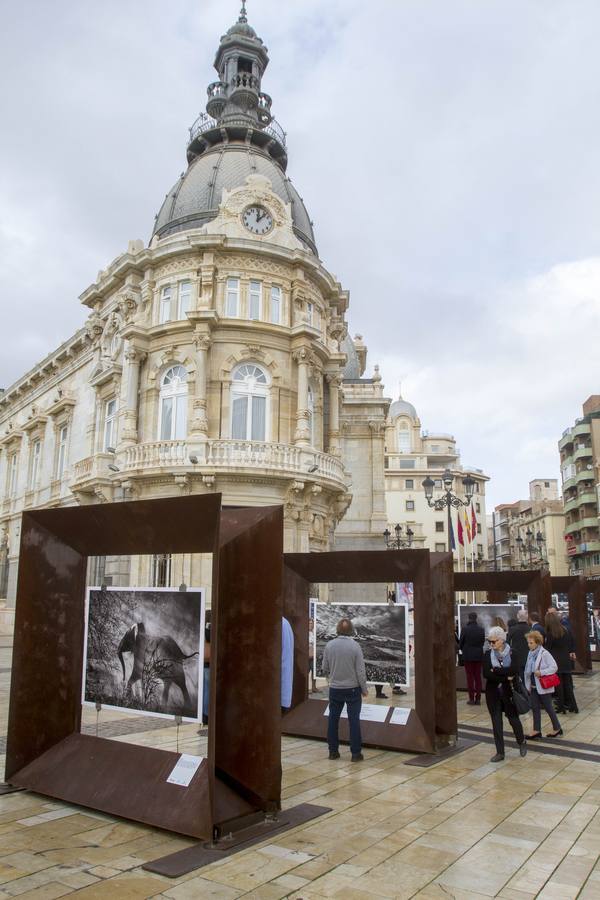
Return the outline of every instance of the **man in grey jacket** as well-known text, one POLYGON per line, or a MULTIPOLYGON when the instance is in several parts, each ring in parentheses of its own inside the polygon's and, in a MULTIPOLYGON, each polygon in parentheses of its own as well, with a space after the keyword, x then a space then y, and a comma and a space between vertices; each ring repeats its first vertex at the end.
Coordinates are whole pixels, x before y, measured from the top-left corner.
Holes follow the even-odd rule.
POLYGON ((362 761, 360 718, 362 698, 368 695, 364 660, 361 648, 352 638, 353 630, 351 620, 343 617, 337 624, 337 637, 327 644, 324 651, 322 669, 329 682, 329 709, 328 732, 329 760, 340 758, 338 730, 339 720, 345 704, 349 722, 351 757, 353 762, 362 761))

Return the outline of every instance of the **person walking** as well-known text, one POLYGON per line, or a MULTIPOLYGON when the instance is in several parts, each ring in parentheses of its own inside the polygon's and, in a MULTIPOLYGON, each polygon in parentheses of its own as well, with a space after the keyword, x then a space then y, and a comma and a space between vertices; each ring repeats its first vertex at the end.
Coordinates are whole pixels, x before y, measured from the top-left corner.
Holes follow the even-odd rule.
POLYGON ((489 629, 488 638, 490 649, 484 654, 483 673, 486 680, 486 703, 492 723, 496 752, 490 761, 495 763, 505 759, 505 751, 503 729, 503 713, 508 719, 518 744, 521 757, 526 756, 527 750, 523 729, 512 696, 512 680, 518 673, 517 665, 512 661, 511 648, 506 642, 506 632, 501 628, 496 626, 489 629))
POLYGON ((353 632, 352 621, 347 618, 341 618, 337 625, 337 637, 326 644, 323 656, 322 670, 329 682, 329 701, 328 738, 329 759, 339 759, 339 720, 345 704, 349 722, 351 757, 352 762, 363 761, 360 721, 360 712, 362 705, 362 698, 368 695, 365 666, 362 650, 356 641, 352 638, 353 632))
POLYGON ((519 675, 523 679, 525 667, 529 650, 526 635, 530 629, 528 621, 528 616, 526 610, 520 609, 517 614, 517 621, 508 631, 507 641, 511 648, 511 653, 513 661, 517 667, 519 675))
POLYGON ((481 705, 483 650, 485 639, 485 630, 478 624, 477 613, 471 612, 468 615, 468 622, 462 630, 459 643, 460 650, 463 659, 469 696, 468 705, 481 705))
POLYGON ((541 708, 543 707, 550 718, 554 731, 546 735, 549 739, 564 734, 552 703, 552 696, 554 692, 554 687, 544 688, 540 681, 540 676, 555 674, 557 670, 556 661, 549 651, 543 647, 543 638, 539 631, 532 630, 526 636, 529 649, 525 670, 525 677, 524 682, 530 696, 533 719, 533 732, 527 735, 527 740, 538 740, 542 738, 541 725, 541 708))
POLYGON ((546 639, 545 644, 547 650, 551 653, 557 664, 557 670, 561 683, 556 692, 556 711, 563 714, 567 712, 579 713, 574 691, 572 673, 573 664, 575 659, 575 642, 571 631, 562 624, 557 613, 549 610, 545 618, 546 639))

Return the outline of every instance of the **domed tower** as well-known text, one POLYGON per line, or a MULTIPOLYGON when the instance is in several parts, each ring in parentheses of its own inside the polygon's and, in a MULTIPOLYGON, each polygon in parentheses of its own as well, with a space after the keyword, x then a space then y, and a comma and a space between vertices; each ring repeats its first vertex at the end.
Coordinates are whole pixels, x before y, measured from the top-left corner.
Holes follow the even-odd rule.
MULTIPOLYGON (((209 84, 207 110, 192 127, 187 145, 187 168, 161 204, 149 246, 137 241, 105 270, 81 298, 90 309, 89 334, 96 353, 89 382, 96 395, 87 456, 77 468, 71 489, 82 503, 96 497, 150 497, 182 492, 221 492, 225 504, 242 506, 282 504, 285 510, 285 546, 288 551, 328 550, 336 527, 351 501, 350 480, 342 459, 342 373, 347 356, 339 345, 346 331, 347 294, 319 260, 310 219, 303 202, 287 176, 286 134, 271 116, 271 99, 261 88, 269 59, 266 46, 249 24, 244 3, 237 22, 221 37, 214 64, 219 80, 209 84)), ((194 574, 183 573, 181 560, 172 560, 171 581, 194 583, 194 574)))
POLYGON ((259 175, 269 180, 273 190, 290 209, 294 233, 306 249, 318 255, 311 221, 301 198, 286 175, 287 161, 286 134, 271 114, 272 98, 262 91, 262 80, 269 61, 267 48, 248 23, 244 1, 238 20, 221 38, 214 63, 219 79, 208 86, 207 112, 201 114, 190 129, 187 150, 188 169, 169 192, 156 218, 153 236, 161 239, 174 233, 205 225, 217 217, 224 192, 244 184, 249 176, 259 175))

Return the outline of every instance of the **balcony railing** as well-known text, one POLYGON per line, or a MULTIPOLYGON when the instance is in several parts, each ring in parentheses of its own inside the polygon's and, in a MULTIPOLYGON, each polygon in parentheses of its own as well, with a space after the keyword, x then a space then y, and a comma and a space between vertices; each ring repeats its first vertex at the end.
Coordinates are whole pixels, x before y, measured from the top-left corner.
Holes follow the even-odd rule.
MULTIPOLYGON (((196 138, 205 133, 219 128, 217 121, 205 113, 201 113, 200 115, 189 130, 189 143, 192 143, 196 138)), ((277 140, 285 149, 286 145, 286 135, 282 128, 274 118, 266 127, 257 129, 277 140)), ((234 126, 238 124, 247 128, 248 124, 248 118, 240 118, 239 120, 227 118, 223 126, 234 126)))
POLYGON ((193 450, 198 462, 193 464, 189 457, 190 452, 186 441, 163 441, 139 444, 126 448, 122 470, 127 473, 141 472, 158 468, 175 468, 183 466, 193 469, 199 467, 215 470, 226 469, 248 469, 287 473, 300 480, 309 474, 309 468, 317 467, 310 475, 346 483, 346 474, 341 460, 328 454, 302 447, 277 443, 234 440, 211 440, 193 450))

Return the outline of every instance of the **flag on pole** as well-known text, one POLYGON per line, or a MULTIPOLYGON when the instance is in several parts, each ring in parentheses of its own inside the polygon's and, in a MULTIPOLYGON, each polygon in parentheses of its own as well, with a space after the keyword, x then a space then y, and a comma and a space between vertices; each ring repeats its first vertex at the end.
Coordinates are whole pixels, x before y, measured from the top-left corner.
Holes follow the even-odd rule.
POLYGON ((451 549, 453 552, 456 548, 456 544, 455 540, 454 531, 451 518, 450 519, 450 543, 451 549))
POLYGON ((469 519, 466 508, 463 508, 466 536, 469 543, 472 541, 471 530, 469 519))
POLYGON ((463 527, 460 515, 460 513, 457 514, 458 536, 458 541, 460 545, 464 546, 464 540, 463 527))
POLYGON ((477 535, 478 531, 477 525, 477 521, 473 504, 471 504, 471 510, 472 528, 473 540, 475 540, 475 536, 477 535))

